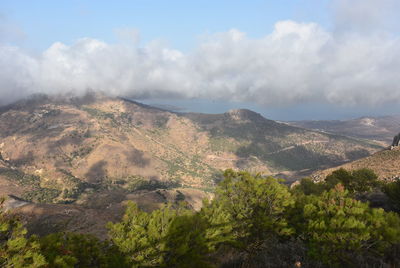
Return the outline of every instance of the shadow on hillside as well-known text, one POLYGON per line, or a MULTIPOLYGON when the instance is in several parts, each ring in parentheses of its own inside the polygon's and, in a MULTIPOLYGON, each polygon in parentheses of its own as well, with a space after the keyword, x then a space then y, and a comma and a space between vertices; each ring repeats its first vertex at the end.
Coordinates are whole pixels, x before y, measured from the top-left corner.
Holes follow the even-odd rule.
POLYGON ((143 168, 149 165, 150 163, 150 159, 144 157, 144 152, 141 151, 134 148, 130 151, 129 152, 125 152, 126 158, 127 156, 128 161, 132 162, 133 164, 139 167, 143 168))
POLYGON ((20 167, 19 166, 27 165, 33 162, 35 158, 33 154, 33 151, 29 151, 26 155, 20 156, 19 158, 10 160, 9 162, 14 166, 20 167))
MULTIPOLYGON (((307 169, 313 169, 327 165, 334 166, 343 163, 343 160, 334 155, 325 155, 308 149, 302 145, 294 145, 290 148, 287 149, 278 147, 276 144, 262 144, 253 142, 248 145, 237 148, 236 155, 240 158, 246 158, 254 156, 263 161, 268 163, 272 166, 278 168, 293 171, 307 169)), ((244 164, 239 161, 236 166, 239 168, 244 164)))
POLYGON ((370 152, 368 150, 364 149, 357 149, 359 150, 355 150, 348 152, 345 153, 346 158, 350 160, 353 160, 369 156, 370 154, 370 152))
POLYGON ((85 178, 91 183, 98 183, 102 181, 106 176, 107 178, 107 169, 106 171, 107 162, 103 160, 101 160, 92 165, 91 167, 87 173, 85 174, 85 178))

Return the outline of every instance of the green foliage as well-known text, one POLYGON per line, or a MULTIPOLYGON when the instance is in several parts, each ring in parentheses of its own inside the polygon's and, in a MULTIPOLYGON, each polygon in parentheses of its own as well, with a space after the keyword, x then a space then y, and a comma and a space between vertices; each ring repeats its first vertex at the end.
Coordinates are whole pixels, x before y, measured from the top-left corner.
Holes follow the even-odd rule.
POLYGON ((359 193, 371 191, 375 187, 379 186, 378 178, 376 174, 372 170, 364 168, 352 171, 351 172, 342 168, 335 171, 331 174, 326 177, 326 183, 328 187, 332 189, 340 182, 348 191, 352 193, 359 192, 359 193))
MULTIPOLYGON (((299 260, 306 267, 321 267, 321 262, 328 266, 355 267, 393 265, 399 262, 400 236, 400 217, 396 213, 370 208, 369 204, 353 199, 349 192, 366 191, 376 185, 376 176, 368 170, 360 170, 351 172, 340 170, 332 174, 326 183, 315 183, 310 179, 304 179, 291 191, 276 179, 248 173, 225 170, 224 179, 215 190, 215 195, 212 201, 204 200, 202 209, 198 212, 191 211, 181 202, 185 195, 178 191, 175 202, 148 213, 141 210, 136 204, 129 202, 121 222, 108 224, 110 241, 101 241, 92 236, 73 233, 58 233, 49 235, 39 240, 33 236, 27 239, 26 231, 18 220, 0 209, 0 266, 11 267, 198 267, 216 267, 224 264, 239 267, 289 267, 299 260)), ((399 194, 400 182, 384 185, 385 193, 395 201, 399 194)))
POLYGON ((54 233, 42 238, 40 242, 42 253, 46 258, 50 267, 107 267, 129 267, 129 266, 124 257, 118 250, 118 249, 107 241, 101 241, 97 238, 91 235, 86 235, 74 233, 54 233))
POLYGON ((287 188, 272 177, 265 178, 259 175, 253 176, 247 172, 236 172, 232 170, 227 170, 224 174, 225 179, 220 183, 215 192, 215 197, 212 203, 216 210, 222 210, 227 216, 225 218, 226 222, 220 222, 221 225, 231 225, 232 233, 237 247, 250 251, 255 250, 266 239, 272 235, 290 235, 293 230, 289 228, 285 216, 285 210, 294 204, 294 200, 287 188))
POLYGON ((319 259, 327 263, 341 265, 354 265, 353 261, 356 256, 371 254, 383 254, 385 250, 393 244, 400 242, 400 218, 393 213, 387 213, 380 209, 372 209, 365 203, 353 199, 348 196, 348 191, 344 190, 342 186, 338 185, 335 189, 325 192, 320 196, 311 195, 298 200, 297 205, 302 209, 300 217, 292 219, 297 223, 297 230, 307 243, 309 250, 309 254, 314 258, 319 259))
POLYGON ((125 178, 112 179, 109 184, 110 187, 117 188, 122 188, 128 190, 129 192, 133 192, 141 190, 147 190, 151 191, 159 189, 171 189, 176 188, 181 186, 181 184, 174 180, 170 181, 162 181, 155 179, 147 179, 143 177, 135 175, 124 177, 125 178))
POLYGON ((40 187, 40 177, 38 176, 27 174, 21 171, 16 169, 6 168, 0 168, 0 175, 2 175, 15 182, 16 182, 21 185, 26 186, 40 187))
POLYGON ((315 195, 319 195, 323 193, 322 192, 326 190, 327 187, 325 183, 316 183, 310 178, 303 178, 300 182, 299 184, 294 187, 293 192, 298 193, 302 193, 306 195, 311 195, 311 194, 315 195))
POLYGON ((390 205, 393 210, 397 212, 400 212, 400 180, 397 180, 397 181, 385 184, 382 188, 383 192, 388 196, 390 205))
POLYGON ((46 188, 42 188, 40 187, 24 194, 23 194, 22 198, 31 201, 39 203, 50 203, 54 202, 54 199, 58 197, 61 193, 61 191, 57 189, 46 188))
POLYGON ((214 249, 208 238, 206 231, 209 225, 206 219, 199 214, 185 214, 177 217, 172 221, 165 239, 165 251, 163 267, 200 268, 214 267, 209 263, 209 259, 205 256, 214 249))
POLYGON ((134 202, 128 203, 126 211, 121 222, 113 224, 112 223, 108 224, 109 234, 113 242, 122 252, 126 254, 135 267, 160 265, 163 261, 163 253, 165 249, 165 238, 172 222, 177 216, 179 212, 173 209, 169 206, 166 206, 149 214, 140 210, 134 202))
POLYGON ((218 137, 211 136, 209 140, 210 145, 210 149, 215 152, 222 151, 232 152, 236 152, 240 146, 241 144, 238 142, 234 142, 228 138, 224 137, 218 137))
POLYGON ((109 234, 113 242, 127 257, 134 267, 213 267, 208 263, 207 253, 212 252, 215 248, 211 237, 207 232, 209 225, 209 221, 200 214, 192 212, 181 206, 174 210, 170 204, 150 213, 142 212, 135 203, 130 202, 127 207, 125 214, 121 222, 107 225, 110 230, 109 234))
POLYGON ((207 238, 207 242, 209 250, 213 251, 217 250, 218 246, 224 244, 232 245, 236 245, 235 241, 235 237, 233 233, 233 229, 234 225, 231 221, 231 217, 230 213, 226 210, 224 206, 220 205, 218 202, 214 201, 210 203, 207 199, 203 201, 203 206, 199 214, 204 219, 208 222, 208 227, 205 231, 205 235, 207 238))
POLYGON ((99 119, 103 119, 105 120, 107 119, 114 120, 115 118, 113 113, 104 112, 104 111, 98 109, 87 107, 82 107, 82 110, 86 111, 89 114, 94 117, 99 119))
POLYGON ((27 200, 36 202, 41 203, 52 203, 56 197, 58 197, 61 192, 60 190, 56 189, 41 187, 40 182, 40 177, 35 175, 27 174, 19 170, 8 168, 0 168, 0 175, 4 175, 10 180, 19 184, 19 185, 32 187, 31 191, 24 194, 23 198, 27 200))
POLYGON ((0 267, 29 267, 33 268, 40 267, 45 267, 47 263, 40 251, 40 247, 36 237, 26 238, 27 231, 19 220, 14 216, 9 214, 3 210, 4 198, 1 198, 0 203, 0 267))

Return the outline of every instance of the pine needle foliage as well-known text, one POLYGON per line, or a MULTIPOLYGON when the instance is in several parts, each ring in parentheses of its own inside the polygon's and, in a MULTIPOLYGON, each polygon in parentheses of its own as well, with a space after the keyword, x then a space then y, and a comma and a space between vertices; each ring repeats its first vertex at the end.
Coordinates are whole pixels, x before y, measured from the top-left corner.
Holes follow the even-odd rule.
POLYGON ((4 210, 4 205, 5 199, 0 197, 0 267, 13 267, 17 268, 22 267, 28 267, 33 268, 46 267, 47 263, 44 256, 41 254, 40 245, 36 237, 27 238, 26 236, 27 232, 20 220, 15 216, 8 213, 4 210))
POLYGON ((395 244, 400 242, 400 220, 399 216, 393 213, 388 213, 381 209, 376 209, 370 208, 367 204, 349 197, 348 192, 342 185, 337 185, 335 189, 325 192, 320 196, 310 195, 297 202, 301 202, 302 211, 300 218, 295 219, 298 225, 298 230, 302 238, 307 242, 310 256, 323 261, 328 264, 345 265, 354 265, 353 260, 358 256, 373 255, 378 256, 383 255, 386 249, 395 244))
POLYGON ((224 174, 225 179, 220 184, 217 188, 213 205, 226 213, 226 224, 230 223, 235 245, 239 248, 250 251, 257 250, 270 235, 286 236, 293 233, 293 229, 289 227, 285 214, 287 208, 294 204, 294 199, 286 186, 279 183, 277 179, 270 177, 264 177, 259 174, 254 176, 247 172, 240 171, 226 170, 224 174))
POLYGON ((58 268, 69 267, 85 268, 96 267, 120 267, 118 268, 130 267, 129 263, 127 263, 123 254, 119 252, 118 248, 110 243, 109 241, 101 241, 97 238, 89 234, 67 233, 54 233, 40 239, 42 253, 46 258, 50 267, 58 268))

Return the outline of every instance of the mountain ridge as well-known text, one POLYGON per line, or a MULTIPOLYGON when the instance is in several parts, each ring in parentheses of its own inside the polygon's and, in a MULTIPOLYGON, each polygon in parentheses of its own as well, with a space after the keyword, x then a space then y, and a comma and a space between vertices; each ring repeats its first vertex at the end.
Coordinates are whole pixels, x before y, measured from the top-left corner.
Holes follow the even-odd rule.
MULTIPOLYGON (((84 218, 82 230, 90 232, 86 225, 95 224, 97 216, 103 221, 112 220, 120 214, 126 201, 133 200, 144 210, 152 210, 167 202, 175 203, 184 200, 194 209, 200 209, 203 198, 211 198, 214 187, 221 177, 222 170, 229 168, 295 179, 308 174, 322 166, 330 167, 371 154, 383 147, 371 142, 303 129, 267 119, 255 112, 244 109, 232 110, 222 114, 175 113, 122 98, 113 98, 97 94, 89 94, 80 98, 39 96, 0 108, 0 195, 13 195, 29 201, 29 205, 20 207, 15 210, 25 215, 33 228, 39 232, 59 230, 64 225, 68 231, 81 227, 71 218, 79 216, 84 218), (69 205, 75 212, 68 215, 69 205), (43 230, 48 218, 50 225, 43 230), (75 223, 68 226, 67 222, 75 223)), ((103 226, 93 232, 105 232, 103 226)))
MULTIPOLYGON (((174 142, 183 143, 182 139, 171 142, 161 140, 167 136, 173 140, 184 132, 192 132, 188 135, 200 135, 203 143, 212 142, 211 147, 219 147, 220 151, 216 148, 207 151, 209 155, 213 155, 215 150, 222 157, 229 155, 233 158, 247 158, 253 156, 260 158, 260 154, 251 151, 255 146, 264 147, 264 161, 273 162, 266 156, 303 146, 309 142, 302 136, 303 141, 289 141, 293 137, 281 138, 286 142, 272 141, 281 135, 290 135, 294 133, 302 135, 320 136, 324 141, 311 137, 315 143, 322 142, 328 143, 330 138, 345 138, 310 131, 290 126, 268 119, 257 113, 246 109, 236 109, 220 114, 175 113, 123 98, 109 98, 103 95, 89 95, 79 98, 65 99, 42 96, 22 101, 2 109, 0 116, 8 111, 12 111, 7 116, 13 119, 2 118, 2 130, 1 136, 3 140, 10 140, 11 136, 17 133, 30 135, 30 142, 48 138, 49 134, 56 139, 47 141, 47 145, 52 144, 53 150, 58 151, 56 157, 64 154, 65 158, 84 157, 91 154, 91 150, 96 149, 90 137, 92 132, 100 136, 95 135, 97 140, 108 138, 107 144, 102 151, 106 150, 111 154, 113 148, 121 141, 127 130, 136 134, 134 143, 142 139, 165 148, 161 150, 178 151, 174 142), (226 138, 233 139, 233 144, 217 144, 226 138), (78 151, 71 151, 71 147, 80 147, 78 151), (57 139, 57 135, 65 134, 63 139, 57 139), (173 128, 180 128, 181 133, 176 132, 173 128), (235 152, 230 151, 232 146, 237 148, 235 152), (86 148, 84 142, 89 141, 86 148), (268 139, 262 136, 268 134, 268 139), (116 142, 111 141, 116 138, 116 142), (248 146, 243 146, 246 142, 248 146)), ((149 158, 144 149, 149 149, 142 144, 145 148, 139 149, 132 147, 124 154, 132 154, 130 161, 137 165, 145 165, 149 164, 145 157, 149 158)), ((26 155, 16 157, 10 153, 10 149, 3 148, 4 153, 15 163, 22 164, 33 157, 28 154, 33 154, 32 148, 25 148, 26 155)), ((101 175, 102 163, 100 157, 97 162, 99 172, 96 173, 96 165, 91 172, 82 173, 77 177, 91 177, 101 175)), ((351 139, 346 142, 361 143, 361 141, 351 139)), ((272 167, 278 171, 285 170, 284 166, 280 168, 272 167)), ((25 146, 29 147, 28 141, 25 141, 25 146)), ((380 146, 370 145, 376 149, 380 146)), ((59 159, 61 163, 67 159, 59 159)), ((185 151, 189 149, 186 143, 185 151)), ((233 164, 225 167, 235 167, 233 164)), ((65 167, 60 163, 61 169, 65 167)))

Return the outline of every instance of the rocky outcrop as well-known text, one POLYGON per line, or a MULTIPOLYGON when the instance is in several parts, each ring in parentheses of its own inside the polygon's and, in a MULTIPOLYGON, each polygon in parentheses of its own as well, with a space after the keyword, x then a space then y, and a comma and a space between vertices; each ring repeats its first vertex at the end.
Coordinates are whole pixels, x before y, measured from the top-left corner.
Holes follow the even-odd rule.
POLYGON ((393 141, 391 146, 393 147, 398 146, 399 146, 400 138, 400 133, 398 134, 395 136, 394 135, 393 141))

